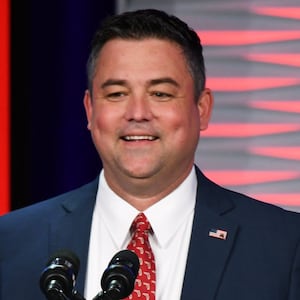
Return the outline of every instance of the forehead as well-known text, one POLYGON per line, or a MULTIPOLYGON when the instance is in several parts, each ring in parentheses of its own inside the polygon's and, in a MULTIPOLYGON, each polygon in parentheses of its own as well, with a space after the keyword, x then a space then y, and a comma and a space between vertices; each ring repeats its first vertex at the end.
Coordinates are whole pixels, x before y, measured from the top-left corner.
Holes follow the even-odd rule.
POLYGON ((103 46, 101 50, 98 55, 98 58, 102 56, 107 54, 112 55, 122 55, 124 51, 139 51, 143 50, 146 53, 156 54, 156 52, 163 50, 172 52, 181 55, 183 51, 180 46, 176 43, 166 39, 154 38, 132 39, 128 39, 116 38, 106 42, 103 46))
POLYGON ((185 73, 188 69, 186 59, 180 46, 172 41, 154 38, 150 38, 138 40, 130 39, 122 39, 119 38, 108 41, 102 48, 97 59, 95 71, 106 71, 118 68, 120 72, 123 70, 141 71, 148 73, 155 70, 181 72, 185 73))

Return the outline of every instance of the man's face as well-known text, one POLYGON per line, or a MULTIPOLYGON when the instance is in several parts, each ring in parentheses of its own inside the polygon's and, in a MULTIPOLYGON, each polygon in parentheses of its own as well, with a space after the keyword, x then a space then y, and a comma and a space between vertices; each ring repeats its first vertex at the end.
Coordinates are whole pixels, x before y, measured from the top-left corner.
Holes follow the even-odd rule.
POLYGON ((134 40, 115 39, 106 43, 99 54, 92 86, 92 100, 90 93, 86 92, 84 101, 89 125, 94 143, 101 157, 107 182, 112 186, 151 185, 155 184, 163 189, 177 182, 179 184, 188 174, 193 166, 195 150, 198 142, 199 131, 206 129, 210 114, 212 99, 210 91, 206 89, 196 103, 194 93, 194 84, 181 49, 175 44, 165 40, 154 39, 134 40))

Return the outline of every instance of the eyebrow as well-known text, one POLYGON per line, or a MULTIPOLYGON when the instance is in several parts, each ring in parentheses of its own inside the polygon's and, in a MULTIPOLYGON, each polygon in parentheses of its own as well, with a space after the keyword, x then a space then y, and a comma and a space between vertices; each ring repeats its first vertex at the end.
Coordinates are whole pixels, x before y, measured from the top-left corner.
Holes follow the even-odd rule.
POLYGON ((168 83, 177 87, 179 87, 180 86, 178 82, 173 79, 169 77, 164 77, 162 78, 154 79, 149 81, 149 85, 151 86, 153 85, 157 85, 165 83, 168 83))
MULTIPOLYGON (((154 79, 148 81, 147 85, 150 86, 162 84, 167 83, 172 85, 178 87, 180 86, 178 82, 170 77, 164 77, 160 78, 154 79)), ((101 88, 103 89, 109 86, 116 85, 124 86, 128 86, 128 82, 126 80, 120 79, 109 79, 102 83, 101 88)))
POLYGON ((127 85, 127 81, 126 80, 118 79, 109 79, 105 81, 101 86, 102 90, 103 89, 108 86, 116 85, 125 86, 127 85))

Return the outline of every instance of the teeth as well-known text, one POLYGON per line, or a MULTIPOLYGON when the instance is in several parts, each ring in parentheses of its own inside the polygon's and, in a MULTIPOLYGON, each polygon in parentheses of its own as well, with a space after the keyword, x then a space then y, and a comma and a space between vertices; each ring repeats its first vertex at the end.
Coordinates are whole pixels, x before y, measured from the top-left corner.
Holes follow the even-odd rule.
POLYGON ((146 136, 124 136, 124 139, 128 141, 134 141, 143 140, 147 140, 152 141, 156 139, 154 136, 148 136, 144 135, 146 136))

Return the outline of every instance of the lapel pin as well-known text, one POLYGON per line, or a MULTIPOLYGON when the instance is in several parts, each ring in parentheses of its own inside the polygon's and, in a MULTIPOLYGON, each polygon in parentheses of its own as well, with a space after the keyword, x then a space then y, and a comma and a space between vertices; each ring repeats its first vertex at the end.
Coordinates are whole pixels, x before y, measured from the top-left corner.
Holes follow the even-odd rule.
POLYGON ((217 229, 211 228, 213 229, 210 229, 209 233, 209 237, 216 238, 223 240, 226 240, 227 236, 227 231, 221 230, 222 229, 217 229))

